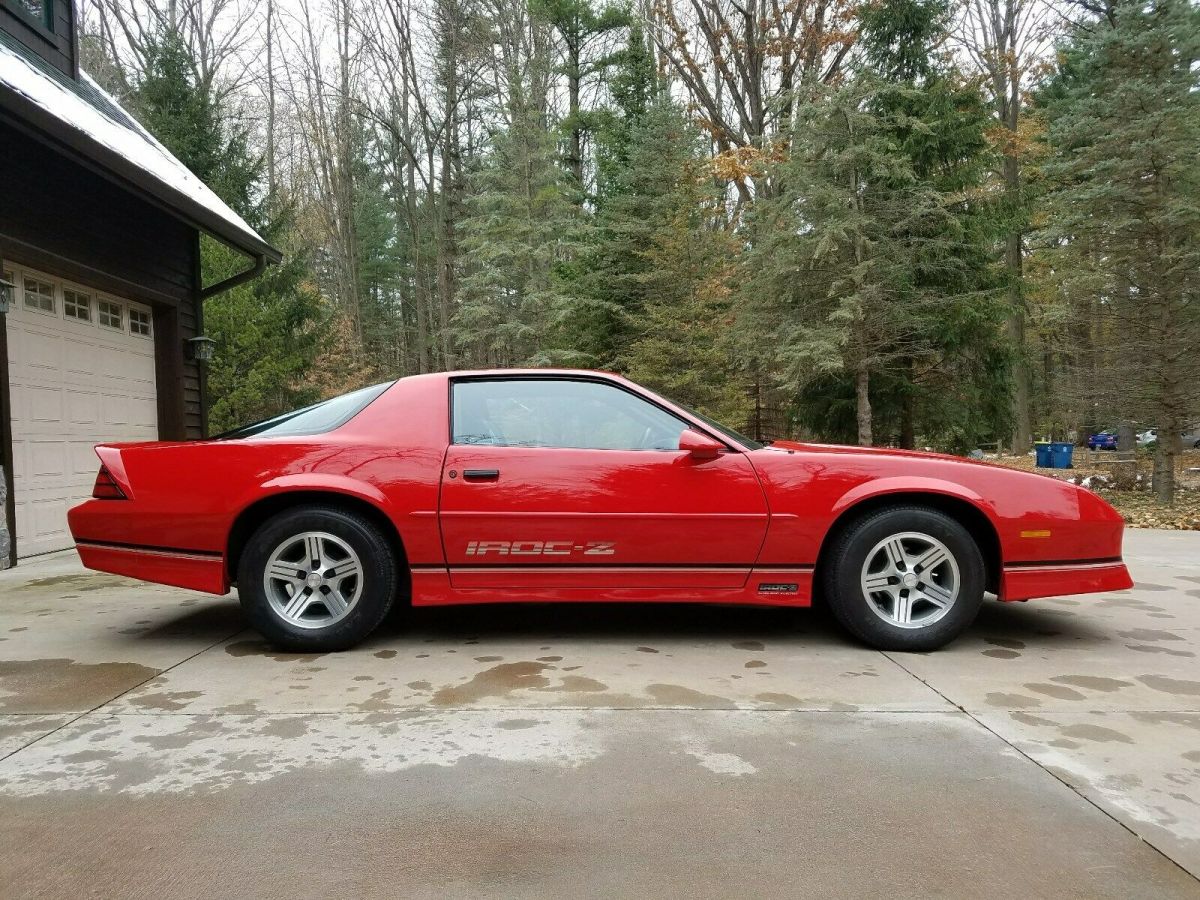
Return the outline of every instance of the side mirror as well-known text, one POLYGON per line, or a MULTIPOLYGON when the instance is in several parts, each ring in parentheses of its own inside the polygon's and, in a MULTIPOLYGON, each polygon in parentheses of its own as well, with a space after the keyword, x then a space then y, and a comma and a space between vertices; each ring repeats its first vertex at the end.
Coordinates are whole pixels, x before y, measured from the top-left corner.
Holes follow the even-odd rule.
POLYGON ((681 433, 679 440, 679 449, 686 452, 695 460, 707 460, 716 458, 725 449, 724 445, 710 437, 691 429, 684 429, 681 433))

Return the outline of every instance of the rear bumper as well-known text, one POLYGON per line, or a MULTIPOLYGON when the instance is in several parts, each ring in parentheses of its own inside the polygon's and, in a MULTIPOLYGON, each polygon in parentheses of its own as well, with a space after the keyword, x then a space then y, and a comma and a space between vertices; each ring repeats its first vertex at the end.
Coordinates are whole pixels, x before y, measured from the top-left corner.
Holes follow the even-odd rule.
POLYGON ((1134 586, 1125 564, 1119 560, 1101 560, 1028 565, 1010 565, 1004 567, 1000 595, 1000 599, 1007 601, 1021 600, 1051 596, 1124 590, 1134 586))
POLYGON ((84 566, 90 569, 178 587, 220 595, 226 594, 230 588, 226 575, 224 561, 222 555, 160 548, 138 547, 79 540, 76 547, 84 566))

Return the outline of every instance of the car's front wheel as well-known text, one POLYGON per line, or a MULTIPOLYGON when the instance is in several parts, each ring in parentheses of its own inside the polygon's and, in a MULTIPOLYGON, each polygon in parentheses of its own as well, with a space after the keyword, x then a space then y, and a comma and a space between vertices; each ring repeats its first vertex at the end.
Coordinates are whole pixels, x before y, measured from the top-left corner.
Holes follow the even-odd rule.
POLYGON ((331 507, 302 507, 283 512, 264 523, 247 542, 238 569, 238 592, 242 606, 252 625, 273 645, 292 650, 316 652, 343 650, 362 641, 379 625, 394 602, 397 582, 397 559, 387 539, 373 523, 355 513, 331 507))
POLYGON ((881 650, 924 651, 940 648, 963 632, 973 621, 981 605, 985 586, 984 561, 977 545, 962 525, 940 511, 914 505, 881 510, 857 520, 838 537, 823 568, 823 587, 830 606, 839 622, 859 639, 881 650))

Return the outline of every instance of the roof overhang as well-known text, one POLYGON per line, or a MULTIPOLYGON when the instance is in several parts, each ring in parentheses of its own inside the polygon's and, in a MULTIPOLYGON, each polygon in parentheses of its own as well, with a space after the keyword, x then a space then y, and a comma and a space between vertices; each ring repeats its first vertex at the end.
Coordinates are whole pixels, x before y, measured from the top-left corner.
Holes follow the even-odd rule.
POLYGON ((113 100, 82 72, 79 86, 105 102, 106 110, 88 101, 81 92, 64 83, 65 77, 44 69, 5 43, 0 41, 0 110, 29 126, 123 186, 150 199, 172 215, 253 258, 278 263, 283 255, 270 245, 113 100))

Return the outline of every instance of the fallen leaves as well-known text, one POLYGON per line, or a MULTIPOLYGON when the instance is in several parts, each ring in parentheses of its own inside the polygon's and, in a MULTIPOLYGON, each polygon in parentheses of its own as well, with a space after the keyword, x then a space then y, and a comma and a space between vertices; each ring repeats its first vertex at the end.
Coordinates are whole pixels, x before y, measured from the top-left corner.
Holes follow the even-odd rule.
POLYGON ((1181 530, 1200 530, 1200 451, 1185 450, 1182 468, 1177 472, 1177 487, 1174 505, 1161 504, 1151 491, 1151 463, 1148 457, 1134 464, 1133 481, 1139 486, 1134 489, 1115 489, 1114 465, 1106 464, 1103 452, 1087 453, 1076 447, 1075 468, 1067 470, 1036 468, 1032 454, 1024 456, 987 456, 988 461, 1010 468, 1034 472, 1084 486, 1094 491, 1117 509, 1130 527, 1181 530))
POLYGON ((1098 491, 1097 493, 1116 508, 1131 527, 1185 530, 1200 530, 1200 491, 1177 489, 1175 503, 1171 506, 1165 506, 1159 503, 1152 493, 1141 491, 1098 491))

